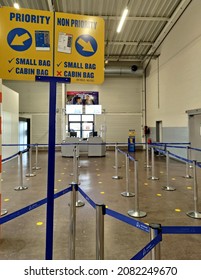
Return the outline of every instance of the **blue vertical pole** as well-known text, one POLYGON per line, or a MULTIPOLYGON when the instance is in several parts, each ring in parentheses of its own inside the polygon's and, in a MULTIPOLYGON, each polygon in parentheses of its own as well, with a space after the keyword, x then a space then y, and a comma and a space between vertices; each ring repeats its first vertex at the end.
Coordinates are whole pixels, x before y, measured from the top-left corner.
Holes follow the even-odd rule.
POLYGON ((56 80, 55 82, 54 80, 50 82, 49 103, 49 136, 48 157, 48 165, 47 184, 48 188, 47 189, 47 205, 46 226, 46 260, 52 260, 53 252, 53 229, 54 207, 54 190, 55 168, 55 133, 56 111, 56 80))
POLYGON ((53 254, 53 243, 54 209, 54 191, 55 169, 55 137, 56 131, 55 127, 56 121, 56 90, 57 82, 62 83, 70 83, 70 78, 62 78, 46 76, 36 76, 35 79, 36 81, 45 82, 49 82, 50 86, 49 97, 49 126, 48 149, 48 163, 47 186, 47 202, 46 225, 46 260, 52 260, 53 254))

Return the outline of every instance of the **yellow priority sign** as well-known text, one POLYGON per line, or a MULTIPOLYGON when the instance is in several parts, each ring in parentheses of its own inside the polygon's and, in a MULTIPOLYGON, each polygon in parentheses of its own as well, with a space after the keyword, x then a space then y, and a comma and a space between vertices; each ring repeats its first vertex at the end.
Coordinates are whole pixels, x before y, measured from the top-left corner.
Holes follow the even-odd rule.
POLYGON ((4 79, 19 80, 35 80, 35 75, 49 76, 53 75, 53 19, 51 12, 26 9, 17 10, 13 8, 3 7, 0 10, 0 77, 4 79))

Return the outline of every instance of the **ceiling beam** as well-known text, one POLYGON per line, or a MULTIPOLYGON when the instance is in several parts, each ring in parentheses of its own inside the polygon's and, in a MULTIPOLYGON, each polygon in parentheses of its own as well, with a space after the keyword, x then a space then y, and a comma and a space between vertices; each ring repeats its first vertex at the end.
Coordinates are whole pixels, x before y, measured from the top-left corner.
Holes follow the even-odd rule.
POLYGON ((122 42, 114 41, 108 41, 110 42, 105 42, 106 45, 120 45, 139 46, 139 45, 143 46, 141 45, 146 46, 152 46, 153 44, 153 42, 140 42, 140 43, 136 41, 135 42, 125 41, 127 42, 120 41, 122 42))
MULTIPOLYGON (((167 21, 169 21, 169 18, 167 17, 139 17, 133 16, 135 17, 130 16, 129 18, 129 15, 126 19, 126 20, 135 21, 164 21, 162 22, 167 21)), ((119 16, 101 16, 106 20, 114 20, 118 21, 122 18, 119 16)))

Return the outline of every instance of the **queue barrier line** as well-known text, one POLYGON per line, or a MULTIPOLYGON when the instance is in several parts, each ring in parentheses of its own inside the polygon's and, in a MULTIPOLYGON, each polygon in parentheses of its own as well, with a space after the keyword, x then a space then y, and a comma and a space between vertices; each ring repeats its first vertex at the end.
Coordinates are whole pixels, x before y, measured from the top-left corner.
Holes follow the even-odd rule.
MULTIPOLYGON (((47 198, 43 198, 45 199, 40 200, 29 205, 23 208, 9 214, 1 218, 0 219, 0 225, 1 225, 20 216, 45 204, 46 204, 47 200, 47 198)), ((71 186, 55 194, 54 193, 54 197, 55 199, 71 191, 71 186)))
POLYGON ((29 148, 26 149, 22 150, 24 151, 20 151, 7 158, 3 159, 2 158, 2 163, 10 160, 14 158, 20 154, 21 153, 19 152, 24 153, 29 151, 29 148))
POLYGON ((162 235, 161 233, 159 234, 152 240, 142 249, 135 255, 129 260, 141 260, 154 248, 162 241, 162 235))

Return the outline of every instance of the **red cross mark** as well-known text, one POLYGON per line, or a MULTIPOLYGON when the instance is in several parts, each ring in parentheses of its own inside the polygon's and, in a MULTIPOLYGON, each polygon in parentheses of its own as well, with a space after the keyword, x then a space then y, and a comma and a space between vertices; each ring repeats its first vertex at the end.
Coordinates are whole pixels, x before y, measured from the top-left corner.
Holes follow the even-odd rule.
POLYGON ((62 71, 57 71, 57 76, 62 76, 62 71))

